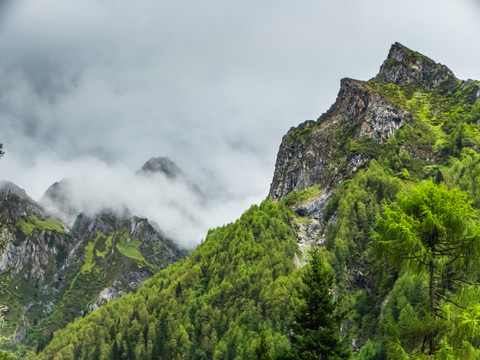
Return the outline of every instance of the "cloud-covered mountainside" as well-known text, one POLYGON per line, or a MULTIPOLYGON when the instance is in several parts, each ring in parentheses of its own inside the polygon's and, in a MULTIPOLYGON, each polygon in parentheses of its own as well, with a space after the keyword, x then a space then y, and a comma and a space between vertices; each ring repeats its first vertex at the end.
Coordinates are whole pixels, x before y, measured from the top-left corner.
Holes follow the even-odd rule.
POLYGON ((10 344, 24 341, 31 345, 33 340, 42 341, 48 335, 76 317, 81 316, 116 298, 136 289, 139 285, 158 271, 186 256, 187 252, 165 235, 155 223, 150 223, 147 219, 135 216, 126 209, 96 208, 96 212, 82 212, 70 198, 76 187, 66 188, 67 180, 53 185, 44 197, 57 212, 53 213, 38 204, 21 189, 9 182, 1 182, 0 189, 3 251, 0 258, 0 271, 9 271, 6 290, 0 294, 3 316, 1 334, 5 342, 10 344), (73 219, 69 227, 59 218, 73 219))
POLYGON ((200 242, 207 225, 215 215, 211 214, 211 205, 199 189, 197 185, 184 174, 173 161, 165 157, 151 158, 135 173, 127 173, 123 170, 105 167, 97 174, 94 169, 88 176, 76 178, 67 178, 55 183, 48 188, 40 200, 41 204, 51 213, 71 225, 80 212, 91 216, 104 209, 108 209, 118 212, 126 211, 139 216, 147 218, 157 223, 164 233, 175 240, 181 247, 190 248, 200 242))
MULTIPOLYGON (((311 314, 321 313, 303 281, 315 269, 309 263, 311 250, 330 264, 323 270, 335 277, 335 286, 321 291, 332 295, 331 318, 344 318, 336 336, 346 344, 353 357, 359 359, 477 359, 480 355, 480 329, 478 323, 478 275, 480 271, 480 223, 476 214, 480 208, 480 199, 477 188, 480 171, 480 81, 458 80, 448 68, 395 42, 377 76, 367 81, 343 79, 335 104, 315 121, 308 121, 288 131, 280 145, 269 197, 260 206, 254 205, 235 222, 209 231, 204 241, 187 258, 162 270, 130 293, 67 325, 51 337, 46 334, 31 337, 31 343, 19 348, 25 359, 276 359, 319 357, 317 351, 329 352, 331 336, 313 338, 307 334, 322 334, 322 323, 313 321, 299 322, 295 311, 312 305, 311 314)), ((86 247, 81 274, 95 272, 112 240, 117 250, 127 252, 128 243, 117 237, 99 237, 86 247)), ((49 219, 37 220, 36 229, 46 228, 49 219)), ((80 218, 77 229, 89 229, 80 218)), ((57 225, 50 225, 50 231, 62 231, 57 225)))

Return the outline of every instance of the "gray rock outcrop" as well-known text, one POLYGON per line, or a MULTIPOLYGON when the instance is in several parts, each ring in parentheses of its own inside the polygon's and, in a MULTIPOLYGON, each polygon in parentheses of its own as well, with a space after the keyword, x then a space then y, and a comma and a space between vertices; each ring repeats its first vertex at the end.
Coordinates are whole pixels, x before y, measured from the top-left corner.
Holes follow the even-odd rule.
MULTIPOLYGON (((290 130, 283 138, 278 152, 273 179, 269 193, 269 198, 276 200, 283 198, 293 190, 298 191, 317 185, 327 193, 337 186, 338 182, 349 177, 375 156, 368 150, 382 145, 399 129, 408 124, 415 126, 413 116, 390 98, 377 89, 375 85, 387 83, 430 91, 438 88, 442 91, 451 91, 463 85, 446 66, 437 63, 423 55, 409 49, 396 42, 390 49, 387 60, 383 63, 377 76, 369 81, 362 81, 346 78, 341 80, 340 89, 335 102, 330 109, 316 121, 309 120, 290 130)), ((430 156, 414 149, 407 149, 411 157, 426 157, 430 156)), ((475 102, 480 95, 480 90, 475 86, 471 101, 475 102)), ((321 207, 310 211, 321 212, 321 207)))
POLYGON ((270 190, 269 197, 276 200, 284 197, 293 190, 303 190, 317 184, 326 189, 336 186, 339 180, 348 176, 359 169, 363 163, 371 158, 368 154, 352 153, 349 148, 349 139, 369 139, 379 144, 383 143, 398 129, 402 127, 411 120, 410 114, 377 93, 364 82, 350 79, 342 79, 339 93, 336 102, 329 110, 316 121, 308 121, 295 128, 291 128, 283 138, 277 157, 274 175, 270 190))

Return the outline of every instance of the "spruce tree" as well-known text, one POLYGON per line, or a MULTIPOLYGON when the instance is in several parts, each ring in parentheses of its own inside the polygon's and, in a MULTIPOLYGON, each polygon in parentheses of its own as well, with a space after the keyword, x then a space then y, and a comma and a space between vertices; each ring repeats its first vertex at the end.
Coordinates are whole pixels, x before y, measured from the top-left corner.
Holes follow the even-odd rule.
POLYGON ((303 360, 323 359, 327 360, 346 359, 350 358, 350 352, 340 336, 340 328, 344 315, 338 311, 336 302, 331 291, 334 284, 334 273, 322 257, 317 248, 312 253, 311 261, 302 277, 304 286, 300 293, 301 305, 295 309, 294 321, 291 325, 291 351, 288 358, 303 360))

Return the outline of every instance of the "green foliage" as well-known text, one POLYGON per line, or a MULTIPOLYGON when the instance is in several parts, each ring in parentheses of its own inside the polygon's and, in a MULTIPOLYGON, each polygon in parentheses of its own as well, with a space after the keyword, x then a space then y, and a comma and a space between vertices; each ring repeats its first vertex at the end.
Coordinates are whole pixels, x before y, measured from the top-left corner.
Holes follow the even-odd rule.
POLYGON ((363 137, 356 139, 350 139, 349 148, 350 152, 354 154, 358 154, 359 153, 368 155, 373 157, 377 157, 382 149, 382 145, 378 143, 371 138, 367 138, 363 137))
POLYGON ((467 195, 456 189, 448 190, 444 184, 436 185, 430 181, 423 184, 414 186, 409 194, 399 194, 398 201, 383 206, 383 216, 377 220, 375 238, 379 258, 388 258, 390 262, 400 268, 407 268, 419 273, 425 272, 432 267, 436 278, 443 278, 445 270, 455 271, 457 267, 478 266, 476 259, 480 250, 480 235, 475 211, 467 201, 467 195))
MULTIPOLYGON (((434 354, 440 348, 441 320, 445 318, 445 310, 441 301, 454 303, 461 307, 449 294, 453 291, 459 291, 464 285, 476 280, 479 268, 480 234, 476 213, 467 200, 466 194, 456 189, 448 190, 444 184, 437 185, 430 181, 423 184, 413 186, 409 193, 399 195, 397 201, 384 205, 382 217, 377 219, 374 248, 379 260, 387 261, 397 268, 406 271, 402 282, 396 281, 393 295, 401 284, 410 284, 410 294, 404 286, 400 292, 404 298, 403 303, 395 297, 390 297, 388 303, 393 304, 399 303, 389 316, 393 319, 390 323, 387 333, 395 339, 394 348, 398 350, 398 338, 402 341, 402 349, 408 353, 434 354), (421 276, 416 278, 411 273, 421 276)), ((384 314, 394 305, 384 307, 384 314)))
POLYGON ((135 259, 139 261, 145 262, 145 258, 139 250, 139 248, 141 245, 141 240, 128 236, 128 233, 124 233, 123 236, 120 236, 116 243, 116 248, 124 255, 129 258, 135 259))
MULTIPOLYGON (((369 243, 370 237, 370 230, 380 212, 382 199, 393 199, 402 186, 401 181, 388 175, 381 165, 377 161, 372 160, 368 169, 364 171, 360 171, 348 184, 338 188, 331 201, 337 203, 338 223, 329 229, 326 244, 327 249, 335 254, 333 265, 339 277, 344 271, 344 267, 359 263, 363 261, 362 257, 369 243)), ((334 205, 327 205, 326 209, 331 213, 333 211, 328 207, 334 205)))
POLYGON ((307 203, 314 200, 321 194, 322 190, 317 186, 313 186, 305 190, 297 191, 293 190, 286 196, 284 200, 286 205, 291 206, 299 206, 307 203))
POLYGON ((346 359, 350 358, 350 353, 344 341, 340 335, 340 327, 345 315, 338 311, 332 292, 334 281, 334 274, 332 270, 322 257, 319 250, 315 249, 311 254, 311 261, 302 275, 303 287, 300 291, 300 302, 294 310, 295 316, 291 326, 292 330, 290 337, 292 347, 289 355, 290 359, 346 359))
POLYGON ((480 206, 480 184, 478 180, 480 177, 480 155, 473 150, 469 149, 464 149, 461 154, 460 158, 452 158, 449 167, 443 171, 443 176, 445 183, 451 187, 457 187, 463 191, 466 192, 474 207, 479 208, 480 206))
POLYGON ((0 350, 0 360, 14 360, 17 358, 10 352, 0 350))
POLYGON ((55 231, 58 233, 68 233, 62 226, 59 221, 54 218, 50 217, 45 220, 41 220, 33 215, 28 215, 27 217, 23 217, 19 219, 16 225, 23 233, 25 235, 30 235, 34 231, 39 231, 48 230, 55 231))
POLYGON ((306 126, 305 127, 301 129, 297 129, 296 131, 296 135, 299 136, 303 136, 311 132, 312 131, 312 127, 306 126))
POLYGON ((253 206, 236 222, 209 232, 205 240, 191 255, 187 260, 177 263, 160 272, 141 286, 136 294, 129 294, 102 307, 98 310, 58 331, 51 342, 38 356, 50 358, 71 358, 74 353, 89 354, 84 357, 90 359, 97 357, 104 359, 123 353, 126 358, 147 359, 158 357, 165 359, 227 359, 274 358, 288 350, 287 330, 291 320, 290 307, 295 305, 294 290, 299 279, 293 261, 297 248, 296 242, 290 224, 293 220, 292 212, 282 203, 277 204, 266 201, 259 206, 253 206), (100 353, 96 350, 96 339, 99 339, 100 353))
POLYGON ((375 342, 370 340, 369 339, 363 347, 362 347, 360 351, 357 359, 360 360, 382 360, 386 358, 386 353, 381 342, 375 342))

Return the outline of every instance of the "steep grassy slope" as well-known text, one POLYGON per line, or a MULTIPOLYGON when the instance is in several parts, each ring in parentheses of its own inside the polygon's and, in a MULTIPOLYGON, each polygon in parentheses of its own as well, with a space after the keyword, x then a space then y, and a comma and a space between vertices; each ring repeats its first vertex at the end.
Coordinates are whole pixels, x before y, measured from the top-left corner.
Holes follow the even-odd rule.
POLYGON ((74 318, 83 315, 116 298, 134 290, 143 282, 161 269, 185 256, 186 252, 179 250, 170 240, 162 239, 146 220, 135 217, 123 219, 112 213, 102 213, 91 219, 79 218, 72 230, 77 239, 82 239, 77 251, 84 255, 77 259, 75 269, 68 281, 68 288, 57 302, 51 313, 38 326, 29 328, 30 341, 37 339, 37 350, 42 349, 45 342, 49 340, 53 331, 63 327, 74 318))

